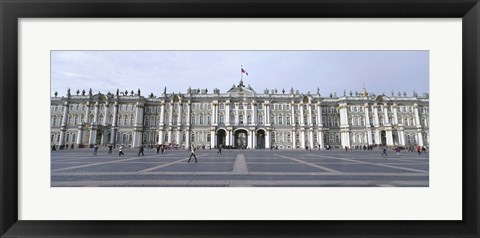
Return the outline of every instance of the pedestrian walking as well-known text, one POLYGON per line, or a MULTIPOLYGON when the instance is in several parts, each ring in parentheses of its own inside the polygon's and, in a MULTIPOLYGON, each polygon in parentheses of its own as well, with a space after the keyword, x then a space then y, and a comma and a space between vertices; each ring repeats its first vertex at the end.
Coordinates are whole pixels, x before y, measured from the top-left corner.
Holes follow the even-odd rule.
POLYGON ((417 146, 417 151, 419 155, 422 153, 421 150, 421 146, 417 146))
POLYGON ((123 150, 123 146, 122 144, 119 148, 119 156, 120 156, 124 155, 123 150))
POLYGON ((386 156, 388 156, 387 153, 387 149, 385 148, 383 148, 383 151, 381 155, 383 158, 384 154, 386 156))
POLYGON ((108 154, 112 154, 113 147, 114 146, 110 144, 108 147, 109 149, 108 154))
MULTIPOLYGON (((156 148, 156 153, 159 154, 160 149, 160 145, 157 145, 156 148)), ((163 152, 162 153, 163 155, 163 152)))
POLYGON ((97 155, 98 147, 97 143, 96 145, 95 143, 93 154, 95 157, 97 155))
POLYGON ((192 157, 192 155, 195 159, 195 163, 197 163, 197 158, 195 154, 195 147, 192 145, 190 149, 191 150, 191 154, 189 159, 187 163, 189 163, 192 157))
POLYGON ((422 150, 423 153, 426 152, 426 146, 424 146, 423 145, 422 150))
POLYGON ((138 155, 136 156, 140 156, 140 153, 143 157, 144 155, 144 149, 143 145, 140 145, 138 155))
POLYGON ((216 153, 222 154, 222 144, 220 144, 218 148, 218 152, 216 153))
POLYGON ((396 155, 399 156, 400 154, 400 148, 398 147, 396 147, 395 152, 396 150, 396 155))

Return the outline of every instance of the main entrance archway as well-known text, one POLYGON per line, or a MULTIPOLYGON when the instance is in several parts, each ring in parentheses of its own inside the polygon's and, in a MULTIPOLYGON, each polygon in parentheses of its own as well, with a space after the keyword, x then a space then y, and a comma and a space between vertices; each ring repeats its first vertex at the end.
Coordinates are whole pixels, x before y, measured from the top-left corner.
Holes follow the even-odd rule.
POLYGON ((257 140, 256 139, 257 143, 256 148, 261 149, 265 149, 265 131, 263 129, 259 129, 261 130, 258 130, 256 134, 257 140))
POLYGON ((243 129, 240 129, 235 131, 234 144, 236 148, 247 148, 248 146, 248 135, 247 131, 243 129))
POLYGON ((224 129, 221 129, 217 130, 217 149, 220 145, 225 146, 226 144, 226 131, 224 129))
POLYGON ((383 129, 380 134, 381 136, 380 135, 381 139, 381 143, 382 145, 386 145, 386 133, 383 129))

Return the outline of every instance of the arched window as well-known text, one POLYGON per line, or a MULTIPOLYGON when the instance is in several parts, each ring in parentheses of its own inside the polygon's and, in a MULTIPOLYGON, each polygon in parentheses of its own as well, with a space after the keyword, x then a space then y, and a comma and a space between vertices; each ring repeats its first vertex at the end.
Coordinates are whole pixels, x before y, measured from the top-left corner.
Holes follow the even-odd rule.
POLYGON ((196 124, 196 116, 194 113, 191 117, 192 124, 196 124))
POLYGON ((210 142, 211 140, 211 134, 207 134, 207 142, 210 142))
POLYGON ((211 122, 211 117, 212 116, 208 115, 207 120, 207 124, 209 125, 213 124, 211 122))
POLYGON ((191 136, 191 141, 192 143, 195 142, 195 134, 192 133, 191 136))
POLYGON ((122 142, 127 142, 127 135, 125 134, 123 134, 122 138, 122 142))
POLYGON ((263 117, 262 115, 261 115, 259 116, 258 117, 258 124, 263 125, 263 120, 264 122, 263 117))
POLYGON ((244 123, 243 119, 243 115, 239 115, 239 124, 243 124, 244 123))
POLYGON ((70 139, 70 134, 67 134, 66 137, 65 141, 68 142, 70 139))
POLYGON ((247 115, 247 123, 250 124, 252 123, 250 114, 248 117, 247 115))
POLYGON ((129 134, 128 139, 129 142, 132 142, 132 134, 129 134))
MULTIPOLYGON (((130 117, 130 125, 134 125, 134 117, 132 114, 130 117)), ((130 141, 131 141, 131 140, 130 139, 130 141)))
POLYGON ((224 116, 222 115, 221 114, 219 118, 220 122, 218 123, 223 124, 224 124, 224 116))
POLYGON ((201 125, 205 124, 204 123, 204 115, 202 114, 200 114, 199 123, 201 125))

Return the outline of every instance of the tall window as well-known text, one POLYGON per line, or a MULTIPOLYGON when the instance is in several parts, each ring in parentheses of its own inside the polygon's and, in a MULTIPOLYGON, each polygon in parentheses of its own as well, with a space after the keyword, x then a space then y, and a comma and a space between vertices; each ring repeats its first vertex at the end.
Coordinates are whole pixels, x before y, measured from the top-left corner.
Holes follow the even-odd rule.
POLYGON ((224 124, 224 116, 222 115, 221 114, 219 118, 220 120, 220 124, 224 124))
POLYGON ((258 116, 258 124, 263 125, 263 116, 259 115, 261 116, 258 116))
POLYGON ((205 124, 204 123, 204 119, 203 116, 204 118, 203 114, 200 114, 199 123, 201 125, 205 124))
POLYGON ((290 125, 291 123, 291 117, 287 117, 286 122, 287 125, 290 125))

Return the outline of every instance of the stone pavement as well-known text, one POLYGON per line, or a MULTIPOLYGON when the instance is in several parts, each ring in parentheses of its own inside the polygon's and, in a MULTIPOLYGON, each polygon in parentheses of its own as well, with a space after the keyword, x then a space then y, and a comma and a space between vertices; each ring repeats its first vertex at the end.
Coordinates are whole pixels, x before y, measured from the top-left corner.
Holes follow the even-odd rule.
POLYGON ((100 148, 97 156, 92 156, 93 149, 80 149, 56 151, 51 152, 51 187, 74 187, 78 186, 97 187, 238 187, 399 187, 429 187, 429 157, 427 152, 419 156, 416 152, 403 152, 397 157, 394 151, 388 151, 388 157, 381 157, 381 150, 365 151, 324 151, 314 150, 310 151, 302 150, 223 150, 221 155, 217 154, 217 150, 197 150, 198 164, 193 159, 187 163, 190 153, 185 150, 170 150, 163 154, 156 154, 155 150, 145 149, 145 156, 137 157, 138 149, 128 149, 124 150, 126 156, 118 157, 118 150, 114 150, 113 155, 107 155, 107 149, 100 148))

